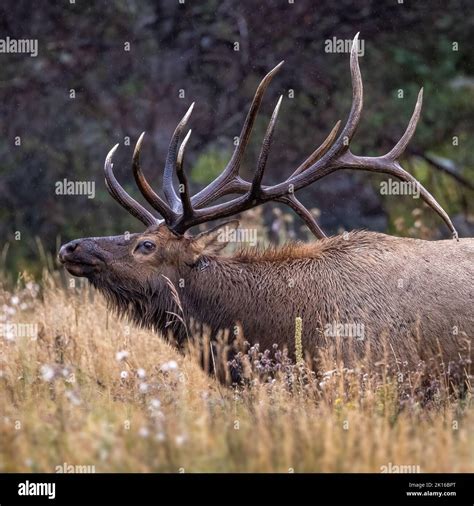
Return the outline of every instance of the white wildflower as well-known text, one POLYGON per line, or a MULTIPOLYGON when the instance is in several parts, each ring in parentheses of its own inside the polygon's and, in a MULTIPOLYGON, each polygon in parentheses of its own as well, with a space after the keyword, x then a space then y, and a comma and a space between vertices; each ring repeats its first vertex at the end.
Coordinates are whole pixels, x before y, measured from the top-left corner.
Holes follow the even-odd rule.
POLYGON ((11 342, 15 341, 16 336, 12 326, 10 325, 8 326, 7 327, 5 333, 4 331, 4 336, 6 340, 11 342))
POLYGON ((127 358, 129 354, 127 351, 123 350, 122 351, 118 351, 115 356, 115 357, 118 362, 122 361, 127 358))
POLYGON ((55 371, 54 371, 53 367, 50 366, 45 364, 46 365, 41 366, 40 371, 43 381, 49 382, 53 380, 55 375, 55 371))
POLYGON ((185 442, 187 438, 186 437, 185 435, 177 435, 175 439, 175 441, 178 446, 182 446, 185 442))
POLYGON ((2 306, 2 310, 5 314, 9 315, 13 315, 16 313, 16 309, 13 307, 5 304, 2 306))
POLYGON ((167 372, 171 371, 176 370, 178 369, 178 365, 176 361, 175 360, 171 360, 167 362, 166 361, 163 365, 162 363, 161 370, 163 372, 167 372))
POLYGON ((69 401, 74 405, 77 406, 81 404, 81 401, 77 393, 72 390, 68 390, 67 392, 66 390, 66 396, 69 401))
POLYGON ((26 283, 25 287, 32 297, 36 297, 38 293, 40 288, 39 285, 30 281, 26 283))
POLYGON ((99 456, 100 460, 105 461, 108 457, 109 455, 109 451, 106 449, 105 448, 101 448, 99 452, 99 456))
POLYGON ((161 407, 161 403, 159 399, 155 398, 150 401, 150 409, 154 409, 157 410, 161 407))
POLYGON ((141 427, 138 432, 139 436, 145 438, 149 436, 149 432, 148 428, 144 427, 141 427))

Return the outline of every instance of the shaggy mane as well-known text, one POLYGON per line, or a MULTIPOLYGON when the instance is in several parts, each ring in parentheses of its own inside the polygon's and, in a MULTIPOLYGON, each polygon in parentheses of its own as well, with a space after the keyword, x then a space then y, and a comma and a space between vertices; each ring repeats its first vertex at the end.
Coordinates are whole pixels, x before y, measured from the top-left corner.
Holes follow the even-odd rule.
POLYGON ((290 242, 281 246, 269 246, 262 248, 243 247, 228 258, 244 263, 261 262, 277 262, 281 261, 314 258, 318 258, 324 255, 331 254, 339 254, 356 249, 363 248, 378 248, 390 238, 386 235, 367 231, 352 231, 345 236, 341 235, 333 236, 315 241, 310 243, 294 242, 290 242))

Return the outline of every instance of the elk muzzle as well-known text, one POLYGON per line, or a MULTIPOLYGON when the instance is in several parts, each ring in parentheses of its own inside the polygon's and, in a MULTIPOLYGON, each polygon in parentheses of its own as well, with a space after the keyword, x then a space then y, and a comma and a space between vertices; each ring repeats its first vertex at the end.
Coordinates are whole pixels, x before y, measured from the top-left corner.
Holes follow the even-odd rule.
POLYGON ((100 271, 105 264, 105 258, 98 248, 96 242, 92 239, 78 239, 70 242, 62 246, 58 254, 58 261, 63 264, 70 274, 80 277, 89 277, 100 271))

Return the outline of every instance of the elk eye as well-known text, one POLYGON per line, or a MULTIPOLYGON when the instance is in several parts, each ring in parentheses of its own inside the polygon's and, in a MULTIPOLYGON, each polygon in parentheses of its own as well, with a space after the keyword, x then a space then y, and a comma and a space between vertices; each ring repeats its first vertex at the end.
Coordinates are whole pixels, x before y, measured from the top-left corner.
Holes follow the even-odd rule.
POLYGON ((143 242, 139 244, 137 249, 144 253, 150 253, 156 249, 156 245, 152 242, 147 240, 148 241, 143 241, 143 242))

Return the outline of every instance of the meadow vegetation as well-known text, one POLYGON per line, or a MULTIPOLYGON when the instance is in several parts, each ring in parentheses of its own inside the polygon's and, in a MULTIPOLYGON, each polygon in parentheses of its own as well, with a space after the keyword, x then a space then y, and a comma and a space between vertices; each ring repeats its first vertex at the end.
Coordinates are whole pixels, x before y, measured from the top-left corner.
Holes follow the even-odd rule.
POLYGON ((0 288, 0 315, 3 331, 0 341, 0 471, 30 471, 53 472, 61 465, 94 466, 96 472, 381 472, 384 467, 409 466, 420 472, 474 472, 474 413, 470 386, 460 394, 440 370, 426 382, 418 372, 407 373, 390 363, 382 364, 371 370, 364 362, 350 370, 328 359, 326 370, 311 373, 303 362, 294 366, 281 350, 261 350, 253 346, 243 358, 251 377, 242 385, 224 386, 201 370, 196 356, 179 354, 171 343, 152 332, 136 328, 109 311, 102 297, 86 284, 45 270, 40 286, 23 274, 14 288, 0 288))

